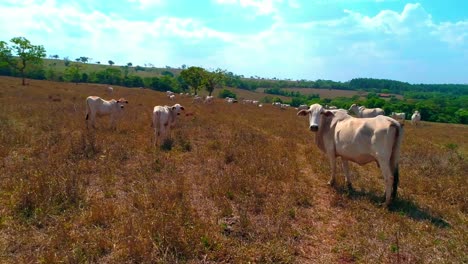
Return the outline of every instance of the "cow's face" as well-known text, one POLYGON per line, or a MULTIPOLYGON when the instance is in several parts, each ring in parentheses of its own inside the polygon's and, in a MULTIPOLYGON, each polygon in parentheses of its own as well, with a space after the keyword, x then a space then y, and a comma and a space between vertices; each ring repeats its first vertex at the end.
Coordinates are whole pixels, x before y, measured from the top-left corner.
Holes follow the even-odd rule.
POLYGON ((128 104, 128 101, 126 99, 122 98, 118 99, 120 100, 117 100, 118 107, 121 109, 124 109, 125 104, 128 104))
POLYGON ((176 105, 173 105, 171 109, 178 115, 180 115, 181 111, 184 111, 185 110, 184 107, 179 104, 174 104, 176 105))
POLYGON ((316 132, 319 130, 319 126, 322 115, 325 112, 330 113, 332 112, 327 111, 319 104, 312 104, 309 109, 299 111, 296 115, 306 116, 306 114, 309 118, 309 127, 312 132, 316 132))

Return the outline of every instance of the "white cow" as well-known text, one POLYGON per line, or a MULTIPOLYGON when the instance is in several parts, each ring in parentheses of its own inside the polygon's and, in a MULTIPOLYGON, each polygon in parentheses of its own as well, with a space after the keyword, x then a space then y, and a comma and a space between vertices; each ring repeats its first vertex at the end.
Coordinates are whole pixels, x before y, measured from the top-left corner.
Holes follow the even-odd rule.
POLYGON ((402 112, 401 113, 393 112, 392 113, 390 117, 396 120, 402 124, 404 123, 406 116, 406 114, 402 112))
POLYGON ((412 125, 419 125, 419 124, 421 120, 421 116, 419 112, 419 111, 416 110, 413 114, 411 118, 411 121, 412 125))
POLYGON ((90 123, 94 129, 95 127, 95 121, 96 115, 101 116, 110 115, 111 124, 111 128, 116 129, 116 120, 120 115, 123 111, 124 107, 124 104, 128 104, 128 101, 123 98, 121 98, 118 100, 113 99, 109 101, 103 99, 97 96, 89 96, 86 100, 86 114, 87 126, 88 128, 90 123))
POLYGON ((112 95, 114 90, 113 91, 113 87, 110 87, 110 86, 106 88, 106 91, 108 95, 112 95))
POLYGON ((152 126, 154 130, 155 136, 153 144, 157 146, 159 139, 163 140, 174 126, 175 124, 177 115, 180 115, 181 111, 185 110, 184 107, 179 104, 176 104, 172 106, 155 106, 153 110, 152 121, 152 126))
POLYGON ((371 117, 375 117, 379 115, 384 115, 385 113, 383 109, 379 108, 371 108, 367 109, 366 107, 362 106, 358 106, 355 104, 353 104, 349 109, 349 111, 353 111, 356 115, 357 117, 362 118, 371 117))
POLYGON ((166 91, 166 95, 169 97, 172 95, 174 95, 174 92, 170 91, 166 91))
POLYGON ((281 104, 280 107, 281 109, 285 109, 290 107, 290 105, 288 104, 281 104))
POLYGON ((193 99, 192 103, 201 103, 203 101, 202 97, 201 97, 197 95, 195 95, 193 99))
POLYGON ((311 131, 316 132, 315 138, 316 144, 328 157, 331 165, 331 176, 329 184, 333 185, 335 181, 336 169, 336 157, 341 157, 343 169, 348 187, 352 188, 349 173, 348 160, 361 165, 376 161, 385 179, 385 205, 390 205, 392 199, 396 198, 399 177, 398 164, 401 143, 403 135, 403 127, 395 120, 386 116, 379 116, 372 118, 355 118, 341 111, 333 112, 326 110, 319 104, 312 104, 309 109, 299 111, 296 115, 309 116, 309 127, 311 131))
POLYGON ((228 98, 227 101, 229 103, 237 103, 238 101, 236 99, 232 98, 228 98))
POLYGON ((325 109, 332 110, 334 110, 339 109, 335 106, 331 106, 325 105, 325 109))
POLYGON ((277 107, 281 107, 282 103, 281 105, 281 102, 276 102, 272 103, 272 105, 277 107))
POLYGON ((169 96, 169 99, 173 101, 174 99, 175 101, 175 94, 173 94, 169 96))
POLYGON ((214 96, 206 96, 204 103, 212 104, 214 101, 214 96))
POLYGON ((296 109, 301 110, 305 110, 309 108, 309 106, 304 104, 301 105, 296 109))

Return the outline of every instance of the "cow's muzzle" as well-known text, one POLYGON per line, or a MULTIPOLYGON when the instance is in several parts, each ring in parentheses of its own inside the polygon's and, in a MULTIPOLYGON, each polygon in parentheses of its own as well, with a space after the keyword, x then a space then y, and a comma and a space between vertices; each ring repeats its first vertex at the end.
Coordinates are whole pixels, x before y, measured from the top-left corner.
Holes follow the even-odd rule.
POLYGON ((310 128, 310 130, 314 132, 318 131, 318 126, 316 125, 311 125, 310 128))

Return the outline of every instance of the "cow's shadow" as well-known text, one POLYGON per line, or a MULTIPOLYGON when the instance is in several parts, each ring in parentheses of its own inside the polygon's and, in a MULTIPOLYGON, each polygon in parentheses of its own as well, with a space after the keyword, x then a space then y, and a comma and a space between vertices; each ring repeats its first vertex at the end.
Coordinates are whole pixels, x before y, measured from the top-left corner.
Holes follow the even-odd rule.
MULTIPOLYGON (((389 208, 389 211, 398 213, 405 216, 417 221, 428 221, 435 226, 442 228, 450 228, 451 226, 449 223, 439 216, 435 216, 427 210, 420 207, 412 201, 402 198, 397 197, 392 203, 389 208)), ((334 187, 339 193, 347 195, 349 198, 354 200, 367 199, 377 206, 383 206, 384 198, 383 193, 380 195, 375 193, 375 192, 363 190, 358 190, 354 189, 350 190, 344 187, 334 187)))

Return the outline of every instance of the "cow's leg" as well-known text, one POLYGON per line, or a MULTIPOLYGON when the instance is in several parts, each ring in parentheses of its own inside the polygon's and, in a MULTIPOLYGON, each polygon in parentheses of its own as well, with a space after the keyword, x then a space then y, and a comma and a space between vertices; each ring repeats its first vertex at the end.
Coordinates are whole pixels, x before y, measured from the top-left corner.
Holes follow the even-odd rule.
POLYGON ((349 190, 353 190, 352 185, 350 177, 349 166, 348 160, 342 158, 342 165, 345 176, 345 182, 349 190))
POLYGON ((330 154, 329 157, 330 164, 331 170, 331 175, 330 179, 328 183, 331 187, 332 186, 335 184, 336 172, 336 158, 334 154, 330 154))
POLYGON ((116 130, 116 117, 115 115, 111 115, 110 117, 111 123, 111 128, 112 130, 116 130))
POLYGON ((157 128, 155 126, 154 131, 154 136, 153 143, 153 147, 157 147, 156 146, 158 143, 159 132, 157 128))
POLYGON ((94 129, 96 128, 95 124, 96 114, 97 113, 91 113, 91 124, 94 129))
POLYGON ((384 178, 385 186, 385 206, 389 206, 391 202, 391 197, 394 177, 390 167, 389 160, 385 161, 381 160, 382 161, 379 161, 381 171, 384 178))

